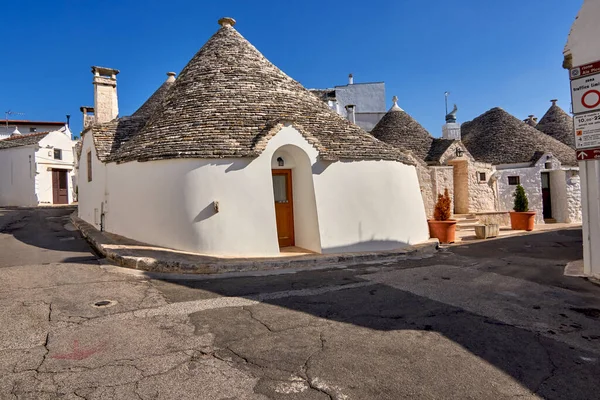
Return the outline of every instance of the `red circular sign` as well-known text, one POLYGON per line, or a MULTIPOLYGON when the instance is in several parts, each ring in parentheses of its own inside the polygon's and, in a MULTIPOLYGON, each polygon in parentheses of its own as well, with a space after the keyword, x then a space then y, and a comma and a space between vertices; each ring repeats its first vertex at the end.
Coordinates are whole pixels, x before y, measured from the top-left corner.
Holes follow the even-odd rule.
POLYGON ((584 93, 581 100, 582 105, 587 108, 591 109, 597 107, 600 103, 600 91, 592 89, 584 93), (598 98, 595 103, 589 105, 586 101, 586 97, 592 93, 596 94, 598 98))

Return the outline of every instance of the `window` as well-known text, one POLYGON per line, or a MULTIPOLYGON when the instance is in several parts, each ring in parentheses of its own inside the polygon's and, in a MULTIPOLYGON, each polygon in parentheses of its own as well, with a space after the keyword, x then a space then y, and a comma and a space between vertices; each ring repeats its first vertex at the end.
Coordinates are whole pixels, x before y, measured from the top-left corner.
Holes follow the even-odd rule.
POLYGON ((520 183, 520 177, 518 176, 509 176, 508 179, 508 184, 511 185, 519 185, 520 183))
POLYGON ((487 182, 486 175, 486 173, 484 172, 478 172, 478 178, 479 182, 487 182))
POLYGON ((30 133, 33 133, 37 131, 38 130, 34 127, 30 127, 29 130, 30 133))
POLYGON ((54 149, 54 159, 58 160, 62 160, 62 150, 60 149, 54 149))
POLYGON ((87 174, 88 182, 91 182, 92 180, 92 162, 91 151, 88 151, 87 154, 87 174))

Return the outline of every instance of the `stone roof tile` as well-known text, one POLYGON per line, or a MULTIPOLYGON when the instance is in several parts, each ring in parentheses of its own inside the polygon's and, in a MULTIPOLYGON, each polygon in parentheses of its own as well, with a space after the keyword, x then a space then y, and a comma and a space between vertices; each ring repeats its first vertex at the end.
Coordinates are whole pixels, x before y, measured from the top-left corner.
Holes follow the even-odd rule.
POLYGON ((0 140, 0 149, 6 149, 37 144, 50 133, 48 132, 35 132, 37 133, 23 134, 19 135, 15 135, 5 139, 0 140))
POLYGON ((577 165, 574 151, 566 145, 534 128, 500 108, 494 108, 461 126, 462 140, 468 150, 476 160, 490 163, 495 165, 517 163, 536 162, 543 153, 550 152, 565 165, 577 165))
POLYGON ((377 159, 396 160, 411 164, 410 159, 401 151, 378 140, 337 114, 315 96, 272 64, 230 25, 225 24, 208 41, 184 68, 161 104, 151 115, 146 123, 142 123, 134 116, 111 122, 112 126, 98 129, 116 130, 114 143, 98 143, 106 148, 110 147, 110 156, 105 160, 119 162, 182 158, 258 157, 264 147, 264 140, 279 123, 290 123, 300 128, 301 132, 318 150, 320 159, 333 161, 343 159, 356 160, 377 159))
POLYGON ((573 129, 573 119, 561 108, 557 105, 554 99, 551 106, 541 119, 536 126, 537 129, 567 145, 574 149, 575 147, 575 141, 573 129))

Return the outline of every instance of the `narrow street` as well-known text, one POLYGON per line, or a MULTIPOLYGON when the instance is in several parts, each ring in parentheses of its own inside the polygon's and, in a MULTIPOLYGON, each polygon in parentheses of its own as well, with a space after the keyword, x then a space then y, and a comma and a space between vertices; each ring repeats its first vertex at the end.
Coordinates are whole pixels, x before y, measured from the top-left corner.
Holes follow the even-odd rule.
POLYGON ((188 277, 171 281, 128 273, 98 259, 68 221, 73 208, 0 209, 0 399, 341 399, 536 399, 597 399, 600 388, 600 286, 580 278, 562 276, 565 264, 581 257, 581 229, 574 229, 527 235, 444 249, 432 256, 419 256, 392 263, 375 263, 295 273, 262 273, 241 277, 188 277))

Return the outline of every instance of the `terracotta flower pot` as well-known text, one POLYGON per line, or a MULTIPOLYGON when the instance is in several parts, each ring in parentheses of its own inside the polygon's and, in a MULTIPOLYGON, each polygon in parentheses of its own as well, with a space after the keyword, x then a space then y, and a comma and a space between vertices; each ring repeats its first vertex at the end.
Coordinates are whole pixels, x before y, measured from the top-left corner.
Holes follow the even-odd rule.
POLYGON ((534 228, 535 218, 536 212, 531 211, 529 212, 510 212, 511 228, 513 230, 521 230, 532 231, 534 228))
POLYGON ((448 220, 444 221, 428 220, 429 230, 431 238, 435 238, 439 239, 440 243, 455 243, 456 220, 448 220))

